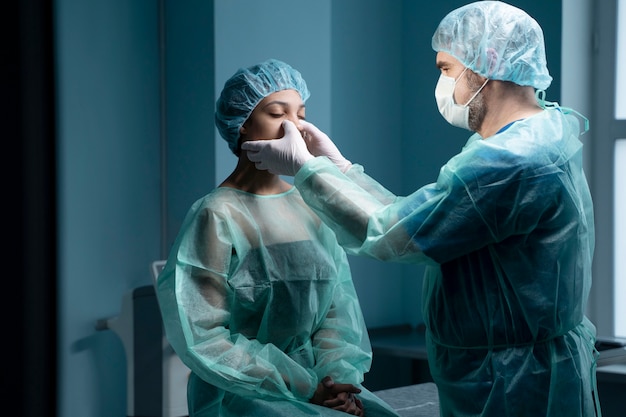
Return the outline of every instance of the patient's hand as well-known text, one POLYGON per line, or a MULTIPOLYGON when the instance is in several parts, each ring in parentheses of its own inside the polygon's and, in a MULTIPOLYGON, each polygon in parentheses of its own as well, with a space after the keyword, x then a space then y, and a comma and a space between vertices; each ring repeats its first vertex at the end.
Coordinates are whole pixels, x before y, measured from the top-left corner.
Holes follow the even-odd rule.
POLYGON ((363 405, 359 398, 353 393, 341 392, 333 399, 328 400, 324 402, 324 406, 337 410, 342 411, 355 416, 364 417, 364 412, 363 405))
POLYGON ((354 395, 361 392, 361 389, 351 384, 336 384, 330 376, 326 376, 318 385, 313 397, 310 400, 311 403, 324 406, 358 416, 363 417, 364 413, 363 406, 360 400, 354 395))

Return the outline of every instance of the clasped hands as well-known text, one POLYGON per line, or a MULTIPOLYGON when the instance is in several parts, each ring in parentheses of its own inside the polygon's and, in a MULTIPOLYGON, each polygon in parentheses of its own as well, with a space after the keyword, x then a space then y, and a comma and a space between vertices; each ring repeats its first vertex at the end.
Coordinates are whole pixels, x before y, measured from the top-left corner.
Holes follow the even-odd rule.
POLYGON ((326 156, 344 173, 352 164, 341 153, 329 137, 311 123, 304 121, 300 121, 303 131, 302 135, 293 122, 286 120, 283 122, 284 136, 278 139, 246 141, 242 145, 242 149, 246 151, 249 160, 254 163, 257 169, 266 170, 274 174, 294 176, 307 161, 318 156, 326 156))
POLYGON ((330 376, 326 376, 318 385, 313 397, 309 401, 314 404, 325 406, 333 409, 345 412, 349 414, 361 417, 365 417, 362 401, 355 395, 361 392, 361 389, 351 384, 336 384, 330 376))

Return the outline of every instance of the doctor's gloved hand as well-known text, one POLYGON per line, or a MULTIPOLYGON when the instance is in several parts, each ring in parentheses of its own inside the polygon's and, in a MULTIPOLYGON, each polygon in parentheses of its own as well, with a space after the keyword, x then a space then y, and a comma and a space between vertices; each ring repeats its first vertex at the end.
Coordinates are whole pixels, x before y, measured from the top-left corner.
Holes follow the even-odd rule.
POLYGON ((250 161, 255 163, 256 168, 262 170, 267 170, 273 174, 282 175, 294 176, 306 161, 315 157, 308 150, 300 132, 293 122, 287 120, 283 122, 284 136, 279 139, 267 140, 247 141, 242 144, 242 149, 247 151, 247 156, 250 161))
POLYGON ((309 152, 314 156, 327 156, 344 174, 353 164, 343 156, 330 138, 313 124, 302 120, 301 124, 303 128, 304 132, 303 136, 307 145, 309 152))

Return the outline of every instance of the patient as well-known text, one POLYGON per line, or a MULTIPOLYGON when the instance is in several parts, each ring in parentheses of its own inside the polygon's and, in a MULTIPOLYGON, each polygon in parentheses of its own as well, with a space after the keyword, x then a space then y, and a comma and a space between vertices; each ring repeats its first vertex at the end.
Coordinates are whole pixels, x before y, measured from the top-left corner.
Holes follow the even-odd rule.
POLYGON ((255 168, 240 147, 243 141, 278 138, 284 135, 282 124, 287 119, 298 126, 305 117, 305 102, 309 96, 307 85, 299 72, 279 60, 269 60, 236 72, 226 83, 217 102, 215 119, 218 130, 238 159, 237 167, 219 186, 193 204, 185 219, 159 280, 157 292, 168 340, 191 373, 188 385, 188 404, 190 416, 340 416, 348 414, 369 417, 398 415, 389 406, 361 385, 372 360, 371 348, 346 255, 336 241, 334 233, 306 206, 296 188, 276 175, 255 168))

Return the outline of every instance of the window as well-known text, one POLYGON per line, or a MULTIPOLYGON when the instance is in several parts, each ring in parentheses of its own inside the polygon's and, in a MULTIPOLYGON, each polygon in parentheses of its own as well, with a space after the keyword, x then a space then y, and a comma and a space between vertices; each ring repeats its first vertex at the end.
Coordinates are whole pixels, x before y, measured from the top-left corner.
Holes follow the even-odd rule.
MULTIPOLYGON (((601 337, 626 337, 626 144, 626 0, 588 0, 592 22, 591 51, 589 58, 591 65, 590 87, 592 92, 591 98, 587 101, 590 105, 590 137, 587 141, 589 153, 589 171, 590 185, 594 201, 596 240, 593 270, 593 277, 588 314, 601 337)), ((578 45, 582 55, 586 50, 583 43, 578 45)), ((576 2, 562 2, 569 5, 574 8, 576 2)))
MULTIPOLYGON (((618 139, 615 143, 614 174, 615 172, 615 192, 614 209, 615 217, 614 226, 615 234, 614 253, 615 267, 614 284, 615 288, 614 295, 614 306, 615 336, 622 337, 626 337, 626 257, 624 256, 626 253, 626 139, 618 139)), ((625 94, 625 90, 617 96, 625 94)))
MULTIPOLYGON (((614 326, 615 336, 626 337, 626 200, 626 138, 615 139, 614 152, 614 239, 614 294, 613 298, 614 308, 614 326)), ((618 124, 621 119, 622 126, 626 116, 626 0, 619 0, 617 4, 616 48, 615 89, 615 119, 618 124)))
POLYGON ((623 120, 626 119, 626 0, 619 0, 618 7, 616 61, 616 93, 615 118, 623 120))

